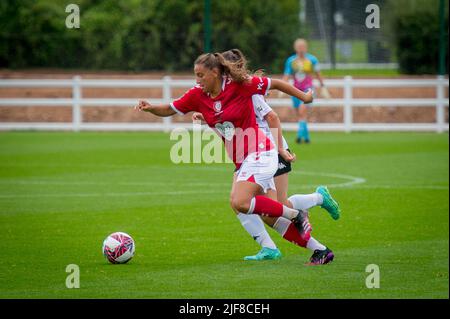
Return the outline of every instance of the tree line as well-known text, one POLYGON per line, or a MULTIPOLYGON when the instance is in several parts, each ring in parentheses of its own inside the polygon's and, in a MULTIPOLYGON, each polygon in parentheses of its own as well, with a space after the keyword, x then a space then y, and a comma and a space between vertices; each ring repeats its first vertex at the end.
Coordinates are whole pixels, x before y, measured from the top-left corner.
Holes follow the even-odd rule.
MULTIPOLYGON (((65 25, 68 14, 65 9, 73 0, 1 0, 0 5, 0 67, 13 69, 42 67, 98 70, 102 69, 135 71, 158 70, 169 72, 191 70, 194 58, 203 52, 204 44, 204 0, 76 0, 80 11, 80 28, 69 28, 65 25)), ((264 68, 270 73, 282 73, 285 59, 293 53, 292 42, 300 35, 306 35, 307 31, 299 24, 299 0, 258 1, 254 0, 235 0, 215 1, 211 0, 212 34, 211 33, 213 51, 220 51, 238 47, 249 57, 251 68, 264 68)), ((439 47, 439 35, 438 0, 397 0, 384 2, 388 3, 382 13, 387 15, 386 24, 382 26, 391 39, 389 44, 394 47, 401 71, 410 74, 436 73, 439 47)), ((446 11, 445 30, 448 30, 448 5, 446 11)))

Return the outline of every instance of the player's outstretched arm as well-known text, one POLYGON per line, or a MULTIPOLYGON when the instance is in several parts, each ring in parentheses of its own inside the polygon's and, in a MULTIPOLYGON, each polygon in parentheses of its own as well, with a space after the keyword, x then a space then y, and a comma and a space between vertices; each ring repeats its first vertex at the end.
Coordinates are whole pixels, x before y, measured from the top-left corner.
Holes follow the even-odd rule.
POLYGON ((272 110, 267 114, 264 118, 267 122, 277 145, 278 152, 285 160, 289 162, 293 162, 296 160, 296 156, 283 148, 283 135, 281 125, 281 123, 278 116, 276 112, 272 110))
MULTIPOLYGON (((289 83, 289 76, 287 75, 283 75, 282 79, 281 80, 286 82, 289 83)), ((277 94, 278 98, 279 98, 283 97, 284 93, 280 91, 278 91, 278 96, 277 94)))
POLYGON ((287 75, 283 75, 282 79, 281 80, 289 83, 289 76, 287 75))
POLYGON ((289 83, 286 82, 282 80, 276 79, 272 79, 271 81, 271 85, 270 89, 275 89, 285 93, 291 96, 293 96, 301 100, 306 103, 311 103, 313 100, 313 95, 312 91, 310 91, 306 93, 299 90, 289 83))
POLYGON ((176 111, 172 109, 170 105, 169 104, 163 105, 152 105, 148 102, 143 100, 140 100, 138 105, 135 106, 134 109, 139 111, 148 112, 153 114, 157 116, 164 117, 172 116, 172 115, 176 114, 176 111))

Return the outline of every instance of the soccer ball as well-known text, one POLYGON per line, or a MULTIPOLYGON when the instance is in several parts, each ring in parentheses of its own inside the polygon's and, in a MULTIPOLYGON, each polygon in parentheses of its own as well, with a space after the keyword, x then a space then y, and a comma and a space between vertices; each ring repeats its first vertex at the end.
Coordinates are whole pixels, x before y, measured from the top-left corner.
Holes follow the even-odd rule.
POLYGON ((129 235, 123 232, 115 232, 110 235, 104 240, 103 245, 102 251, 104 256, 106 257, 108 261, 114 264, 121 264, 126 263, 134 256, 135 248, 135 244, 133 238, 129 235))

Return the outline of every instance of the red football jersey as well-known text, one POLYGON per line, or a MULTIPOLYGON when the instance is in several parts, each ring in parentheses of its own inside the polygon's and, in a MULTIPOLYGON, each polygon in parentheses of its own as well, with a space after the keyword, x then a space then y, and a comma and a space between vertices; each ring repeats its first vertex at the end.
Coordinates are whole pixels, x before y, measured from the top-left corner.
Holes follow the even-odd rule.
POLYGON ((275 147, 270 140, 258 126, 256 120, 252 99, 253 94, 266 95, 270 87, 270 79, 265 77, 252 77, 248 83, 239 84, 228 78, 224 78, 221 92, 217 97, 212 98, 201 89, 198 85, 192 88, 188 91, 180 98, 171 103, 171 107, 179 114, 184 114, 193 111, 202 113, 206 122, 215 132, 221 136, 225 144, 226 151, 235 164, 238 169, 245 158, 251 153, 271 150, 275 147))

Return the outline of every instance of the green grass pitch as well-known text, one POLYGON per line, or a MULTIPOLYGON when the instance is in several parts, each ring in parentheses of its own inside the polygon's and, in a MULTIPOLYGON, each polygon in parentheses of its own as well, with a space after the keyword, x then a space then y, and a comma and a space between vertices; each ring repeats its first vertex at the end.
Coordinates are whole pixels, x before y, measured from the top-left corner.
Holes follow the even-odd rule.
POLYGON ((319 267, 305 267, 311 252, 284 241, 275 231, 269 231, 284 255, 280 261, 246 262, 242 260, 245 255, 256 253, 259 248, 242 227, 229 207, 229 192, 233 169, 231 164, 200 164, 178 165, 170 163, 169 152, 174 142, 164 133, 87 133, 5 132, 0 134, 0 232, 3 238, 0 262, 0 298, 449 298, 449 165, 449 134, 415 133, 313 133, 311 145, 294 145, 292 133, 287 136, 298 158, 290 178, 290 194, 312 192, 318 184, 327 184, 342 208, 342 219, 334 221, 320 208, 311 209, 313 236, 334 250, 336 257, 332 264, 319 267), (101 246, 104 238, 115 230, 132 234, 136 242, 136 256, 126 265, 110 265, 102 255, 101 246), (67 264, 77 264, 80 268, 80 289, 68 289, 65 284, 67 264), (366 285, 366 266, 374 263, 380 268, 380 288, 368 289, 366 285))

